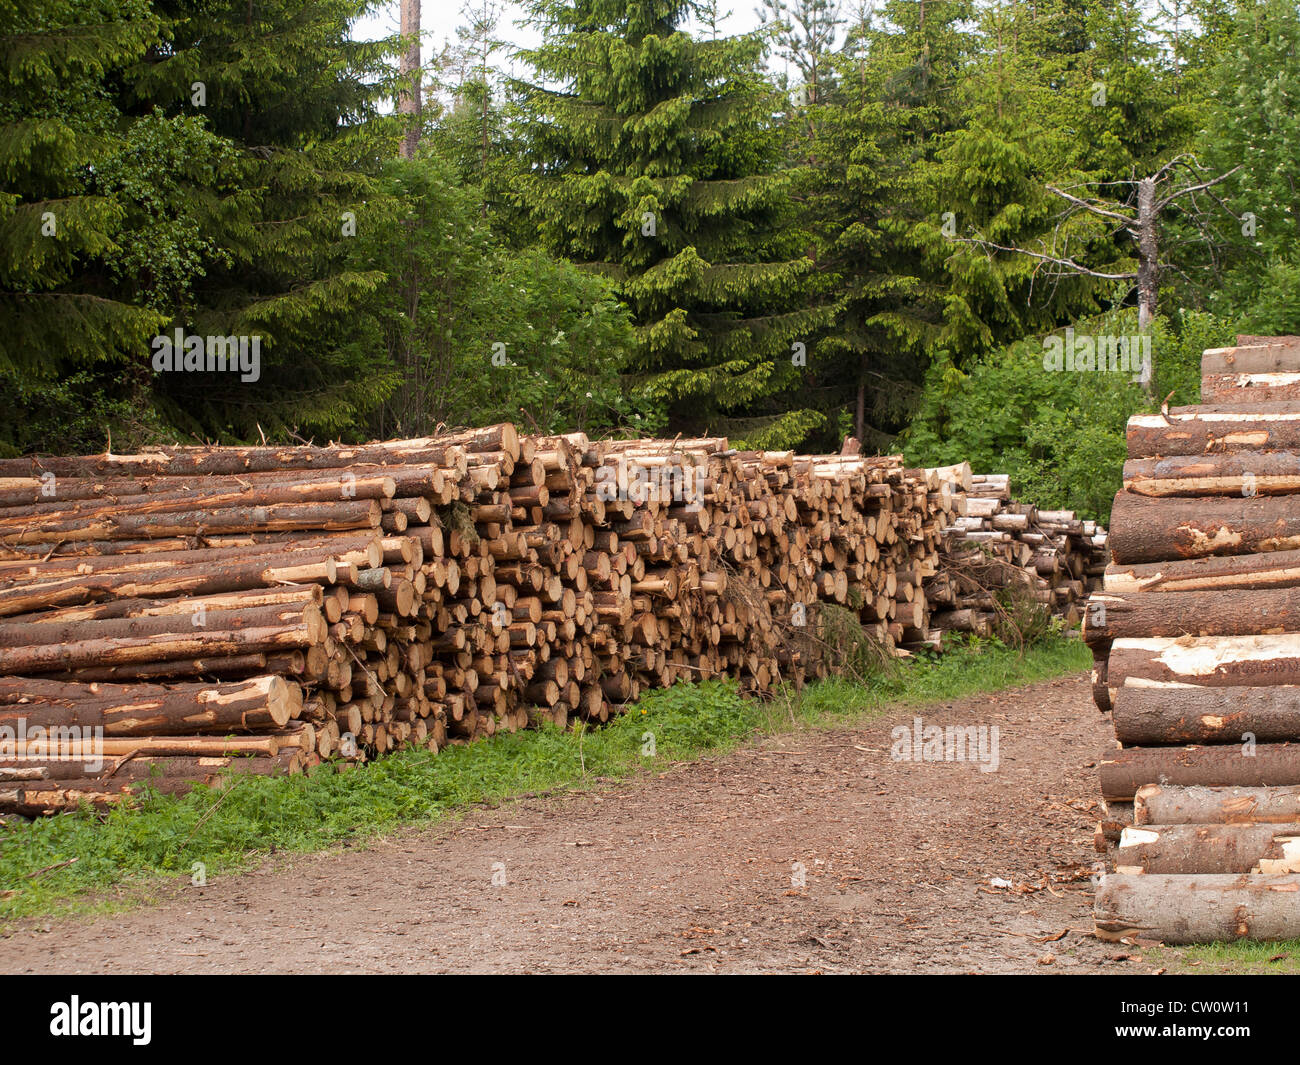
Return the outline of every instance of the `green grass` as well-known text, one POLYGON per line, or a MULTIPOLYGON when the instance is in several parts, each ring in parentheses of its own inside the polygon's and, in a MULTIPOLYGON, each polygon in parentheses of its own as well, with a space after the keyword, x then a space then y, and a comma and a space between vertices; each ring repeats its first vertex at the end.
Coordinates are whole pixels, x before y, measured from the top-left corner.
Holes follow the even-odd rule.
POLYGON ((1179 948, 1162 947, 1152 949, 1147 956, 1147 962, 1168 967, 1177 972, 1191 974, 1300 974, 1300 939, 1273 943, 1243 941, 1228 943, 1218 943, 1179 948))
POLYGON ((166 879, 189 878, 193 863, 203 862, 208 877, 243 868, 274 851, 305 853, 369 840, 406 826, 434 823, 479 804, 501 802, 525 795, 589 787, 735 747, 767 732, 850 723, 885 711, 1038 681, 1088 668, 1091 656, 1079 640, 1052 639, 1021 655, 997 643, 975 641, 940 656, 921 656, 863 683, 832 679, 760 700, 741 697, 731 681, 710 681, 651 692, 609 725, 596 730, 521 732, 440 752, 406 751, 340 773, 327 766, 307 777, 240 776, 225 790, 200 788, 182 797, 147 794, 138 806, 99 816, 85 811, 0 827, 0 927, 25 918, 130 905, 148 898, 166 879), (654 754, 648 757, 647 733, 653 734, 654 754))

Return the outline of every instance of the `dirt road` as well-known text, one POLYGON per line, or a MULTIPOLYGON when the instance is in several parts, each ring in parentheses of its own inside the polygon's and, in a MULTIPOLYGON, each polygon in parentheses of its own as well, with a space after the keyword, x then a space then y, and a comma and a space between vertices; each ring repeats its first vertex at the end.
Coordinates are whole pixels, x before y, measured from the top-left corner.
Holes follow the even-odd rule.
POLYGON ((923 725, 998 726, 998 769, 987 773, 971 761, 893 761, 891 728, 913 724, 914 712, 899 711, 862 728, 792 733, 705 763, 671 766, 647 779, 580 796, 526 801, 356 850, 268 862, 255 872, 167 890, 158 904, 119 915, 18 930, 0 942, 0 972, 809 972, 1124 972, 1146 968, 1089 936, 1096 785, 1092 764, 1111 732, 1092 705, 1086 677, 1080 676, 924 709, 923 725))

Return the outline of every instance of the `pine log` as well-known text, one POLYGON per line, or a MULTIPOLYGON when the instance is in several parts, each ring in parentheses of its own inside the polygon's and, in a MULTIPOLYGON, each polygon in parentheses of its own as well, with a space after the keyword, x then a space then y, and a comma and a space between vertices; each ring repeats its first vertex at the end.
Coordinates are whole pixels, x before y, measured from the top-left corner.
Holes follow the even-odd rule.
POLYGON ((1300 633, 1300 596, 1291 590, 1261 589, 1169 592, 1160 594, 1142 593, 1121 596, 1107 593, 1094 593, 1089 599, 1084 621, 1083 638, 1090 646, 1117 639, 1146 637, 1217 636, 1237 636, 1300 633))
POLYGON ((1145 591, 1164 592, 1207 591, 1233 589, 1295 588, 1300 585, 1300 551, 1279 551, 1260 554, 1215 557, 1134 565, 1110 565, 1105 569, 1104 588, 1106 592, 1122 595, 1145 591))
POLYGON ((1144 747, 1107 751, 1098 762, 1098 775, 1105 800, 1131 801, 1142 786, 1153 783, 1183 786, 1205 786, 1214 787, 1291 785, 1300 783, 1300 747, 1295 744, 1258 744, 1248 756, 1244 744, 1214 746, 1144 747))
POLYGON ((0 726, 16 727, 21 718, 25 728, 59 726, 102 727, 106 736, 138 736, 201 732, 224 732, 280 728, 287 724, 296 707, 301 705, 301 693, 293 694, 289 681, 277 676, 264 676, 225 684, 137 685, 79 684, 32 678, 0 678, 0 726))
POLYGON ((1300 823, 1300 786, 1242 787, 1210 787, 1149 784, 1137 790, 1134 801, 1134 821, 1137 825, 1272 823, 1300 823))
POLYGON ((1168 414, 1138 415, 1129 418, 1127 429, 1128 456, 1129 460, 1177 456, 1189 456, 1240 451, 1300 451, 1300 412, 1294 403, 1186 407, 1171 409, 1168 414))
POLYGON ((1128 679, 1223 687, 1300 684, 1300 633, 1280 635, 1123 639, 1113 641, 1108 658, 1108 683, 1112 689, 1122 687, 1128 679))
POLYGON ((1219 874, 1174 875, 1164 874, 1111 874, 1102 877, 1094 904, 1096 933, 1099 939, 1113 942, 1137 936, 1176 945, 1238 940, 1273 941, 1300 937, 1300 875, 1219 874))
POLYGON ((1116 738, 1125 745, 1240 743, 1247 733, 1260 742, 1300 741, 1300 686, 1286 685, 1215 687, 1131 681, 1109 692, 1116 738))
POLYGON ((1192 497, 1222 495, 1242 497, 1300 492, 1300 451, 1239 451, 1234 453, 1129 460, 1123 467, 1123 484, 1126 491, 1152 497, 1192 497))
POLYGON ((1120 873, 1196 874, 1201 873, 1300 873, 1300 823, 1283 824, 1241 824, 1227 825, 1193 824, 1131 826, 1124 829, 1115 858, 1115 872, 1120 873))
POLYGON ((1260 338, 1262 342, 1257 344, 1241 343, 1237 346, 1203 350, 1201 362, 1201 375, 1256 373, 1300 373, 1300 345, 1280 339, 1260 338))
POLYGON ((1285 496, 1265 496, 1249 498, 1211 497, 1153 499, 1122 490, 1116 496, 1112 510, 1110 546, 1115 563, 1147 563, 1178 559, 1300 549, 1300 498, 1285 496))

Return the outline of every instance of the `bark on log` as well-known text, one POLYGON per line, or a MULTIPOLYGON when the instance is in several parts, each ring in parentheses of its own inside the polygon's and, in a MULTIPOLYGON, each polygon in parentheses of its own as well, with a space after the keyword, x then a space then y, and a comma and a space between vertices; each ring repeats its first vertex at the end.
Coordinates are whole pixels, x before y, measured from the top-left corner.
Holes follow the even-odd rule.
POLYGON ((226 684, 138 685, 78 684, 31 678, 0 678, 0 726, 18 727, 20 719, 26 728, 58 726, 103 727, 105 736, 138 736, 283 728, 302 701, 300 692, 293 693, 289 682, 278 676, 264 676, 226 684))
POLYGON ((1300 450, 1300 414, 1294 403, 1278 403, 1177 408, 1165 414, 1137 415, 1129 419, 1127 429, 1128 459, 1136 459, 1228 453, 1233 451, 1300 450))
POLYGON ((1135 565, 1110 565, 1105 570, 1104 586, 1105 592, 1123 595, 1145 591, 1162 592, 1205 591, 1235 589, 1293 588, 1300 585, 1300 551, 1279 551, 1260 554, 1216 557, 1135 565))
POLYGON ((1252 756, 1244 754, 1244 744, 1218 746, 1144 747, 1107 751, 1099 759, 1097 769, 1103 796, 1106 800, 1131 801, 1141 787, 1150 784, 1215 787, 1292 785, 1300 783, 1300 746, 1293 744, 1258 744, 1252 756))
POLYGON ((1180 875, 1155 874, 1135 875, 1114 874, 1103 876, 1095 900, 1094 911, 1097 938, 1112 942, 1135 935, 1177 945, 1245 939, 1271 941, 1300 937, 1300 875, 1283 876, 1216 874, 1180 875))
POLYGON ((1286 494, 1300 492, 1300 453, 1293 451, 1242 451, 1233 453, 1198 456, 1175 456, 1157 459, 1132 459, 1124 464, 1123 482, 1125 491, 1153 497, 1192 497, 1222 495, 1244 498, 1254 495, 1286 494))
POLYGON ((1122 596, 1106 593, 1095 593, 1088 599, 1083 632, 1085 641, 1091 646, 1118 639, 1152 637, 1269 635, 1300 632, 1300 595, 1288 590, 1262 589, 1253 591, 1231 590, 1170 592, 1161 594, 1141 593, 1122 596))
POLYGON ((1132 683, 1111 690, 1112 715, 1117 739, 1125 745, 1240 743, 1245 734, 1253 735, 1258 742, 1300 741, 1300 686, 1219 687, 1132 683))
POLYGON ((1237 346, 1203 350, 1201 362, 1201 375, 1255 373, 1300 373, 1300 347, 1293 342, 1280 341, 1255 344, 1241 343, 1237 346))
POLYGON ((1114 498, 1110 547, 1114 563, 1150 563, 1170 560, 1295 550, 1300 548, 1300 497, 1270 496, 1249 498, 1213 497, 1153 499, 1122 490, 1114 498))
POLYGON ((1300 823, 1300 786, 1242 787, 1210 787, 1149 784, 1139 789, 1134 798, 1134 823, 1139 825, 1271 823, 1300 823))
POLYGON ((1130 679, 1220 687, 1300 684, 1300 633, 1279 635, 1124 639, 1113 641, 1108 658, 1108 683, 1112 689, 1120 688, 1130 679))
POLYGON ((1115 858, 1115 871, 1120 874, 1131 873, 1195 874, 1214 873, 1262 873, 1271 874, 1300 873, 1300 823, 1282 824, 1241 824, 1227 825, 1191 824, 1130 826, 1122 832, 1115 858))

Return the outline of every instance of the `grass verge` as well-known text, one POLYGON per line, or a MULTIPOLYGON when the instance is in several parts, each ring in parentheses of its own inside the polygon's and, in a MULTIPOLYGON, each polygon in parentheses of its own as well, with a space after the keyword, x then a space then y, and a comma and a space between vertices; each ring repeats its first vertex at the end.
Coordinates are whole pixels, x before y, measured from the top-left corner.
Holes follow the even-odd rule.
POLYGON ((941 656, 917 658, 863 684, 835 678, 760 700, 741 697, 731 681, 709 681, 650 692, 621 717, 599 730, 523 732, 447 749, 435 756, 423 751, 399 752, 368 765, 337 773, 327 766, 307 777, 233 776, 225 789, 200 788, 182 797, 146 793, 137 807, 98 816, 86 811, 0 827, 0 927, 25 918, 122 907, 146 899, 162 878, 190 877, 198 861, 208 877, 242 868, 273 852, 305 853, 368 840, 405 826, 433 823, 478 804, 582 788, 738 746, 757 735, 797 728, 848 724, 886 711, 1039 681, 1089 668, 1091 656, 1078 640, 1052 639, 1021 654, 997 643, 973 641, 941 656))

